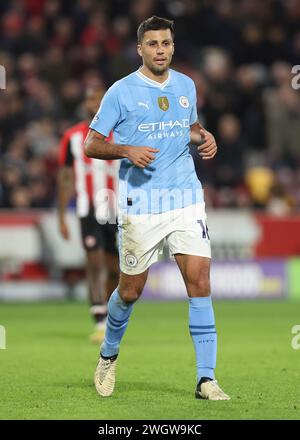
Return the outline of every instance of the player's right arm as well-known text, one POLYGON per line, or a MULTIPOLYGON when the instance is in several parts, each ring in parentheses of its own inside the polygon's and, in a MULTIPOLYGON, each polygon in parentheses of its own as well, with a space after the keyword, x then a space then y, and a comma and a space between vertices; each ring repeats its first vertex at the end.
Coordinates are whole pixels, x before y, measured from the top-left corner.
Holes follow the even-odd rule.
POLYGON ((146 146, 136 146, 115 144, 105 141, 109 134, 121 123, 126 123, 126 116, 121 101, 123 82, 117 82, 107 91, 102 101, 98 111, 90 125, 90 129, 84 144, 85 153, 88 157, 97 159, 108 160, 122 159, 126 158, 136 166, 140 168, 146 168, 155 158, 155 154, 160 150, 146 146))
POLYGON ((62 237, 66 240, 70 238, 68 226, 66 220, 66 214, 68 206, 74 194, 74 173, 72 165, 73 161, 72 155, 70 149, 69 137, 65 134, 61 141, 60 149, 59 162, 59 167, 57 180, 58 204, 58 214, 59 230, 62 237))
POLYGON ((61 236, 66 240, 70 239, 68 226, 66 220, 66 216, 67 208, 72 198, 74 193, 73 188, 74 177, 73 176, 73 171, 71 167, 66 166, 59 169, 58 174, 58 214, 59 228, 61 236))
POLYGON ((108 160, 113 160, 126 158, 132 162, 136 166, 140 168, 144 168, 150 164, 155 158, 155 153, 159 151, 158 149, 152 148, 145 146, 136 146, 113 144, 105 140, 105 136, 92 129, 90 129, 84 144, 85 153, 88 157, 97 159, 108 160))

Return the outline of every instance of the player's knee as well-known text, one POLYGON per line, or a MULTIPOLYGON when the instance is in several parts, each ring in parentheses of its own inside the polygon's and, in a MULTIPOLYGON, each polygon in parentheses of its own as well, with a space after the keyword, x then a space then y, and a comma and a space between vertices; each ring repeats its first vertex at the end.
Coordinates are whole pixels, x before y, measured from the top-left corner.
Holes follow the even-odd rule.
POLYGON ((99 274, 103 267, 103 261, 102 259, 97 252, 93 251, 91 251, 87 253, 87 269, 90 273, 99 274))
POLYGON ((89 262, 87 269, 90 275, 95 276, 93 277, 98 277, 100 272, 104 269, 103 268, 102 265, 98 262, 89 262))
POLYGON ((188 284, 188 292, 194 296, 205 296, 209 295, 210 289, 210 284, 209 277, 205 275, 201 275, 196 278, 192 280, 188 284))
POLYGON ((124 302, 129 303, 134 303, 139 297, 142 291, 140 289, 133 287, 127 287, 129 288, 124 288, 119 291, 119 293, 124 302))

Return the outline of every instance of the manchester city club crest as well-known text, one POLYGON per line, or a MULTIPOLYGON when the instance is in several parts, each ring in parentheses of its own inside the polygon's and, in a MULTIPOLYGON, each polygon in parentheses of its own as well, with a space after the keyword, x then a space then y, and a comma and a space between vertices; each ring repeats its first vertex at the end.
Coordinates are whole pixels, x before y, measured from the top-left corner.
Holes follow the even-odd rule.
POLYGON ((136 257, 132 254, 127 254, 125 257, 125 261, 128 266, 130 267, 134 267, 136 266, 138 261, 136 257))
POLYGON ((189 103, 188 98, 184 96, 180 96, 179 101, 180 105, 184 108, 188 108, 189 107, 189 103))
POLYGON ((158 97, 158 104, 160 108, 164 111, 167 111, 169 107, 169 102, 167 97, 158 97))

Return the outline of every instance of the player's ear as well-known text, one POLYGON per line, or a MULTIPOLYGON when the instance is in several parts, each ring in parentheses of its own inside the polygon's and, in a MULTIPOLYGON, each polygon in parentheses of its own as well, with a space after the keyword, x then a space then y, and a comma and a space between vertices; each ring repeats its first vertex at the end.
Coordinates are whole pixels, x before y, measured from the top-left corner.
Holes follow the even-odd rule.
POLYGON ((172 56, 174 53, 175 47, 173 42, 172 52, 172 56))
POLYGON ((139 43, 137 46, 137 50, 138 54, 142 57, 141 45, 139 43))

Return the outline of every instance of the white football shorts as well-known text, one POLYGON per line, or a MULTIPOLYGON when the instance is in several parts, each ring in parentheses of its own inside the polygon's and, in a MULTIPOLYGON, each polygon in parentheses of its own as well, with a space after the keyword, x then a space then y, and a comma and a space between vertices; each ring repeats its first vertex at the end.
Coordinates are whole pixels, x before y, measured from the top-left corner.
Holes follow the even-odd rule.
POLYGON ((211 258, 211 254, 210 241, 206 222, 205 203, 191 205, 180 209, 157 214, 133 215, 123 214, 119 216, 119 245, 120 267, 121 271, 130 275, 134 275, 142 273, 154 263, 160 260, 163 255, 163 250, 165 241, 168 245, 171 257, 178 253, 183 254, 194 255, 211 258))

